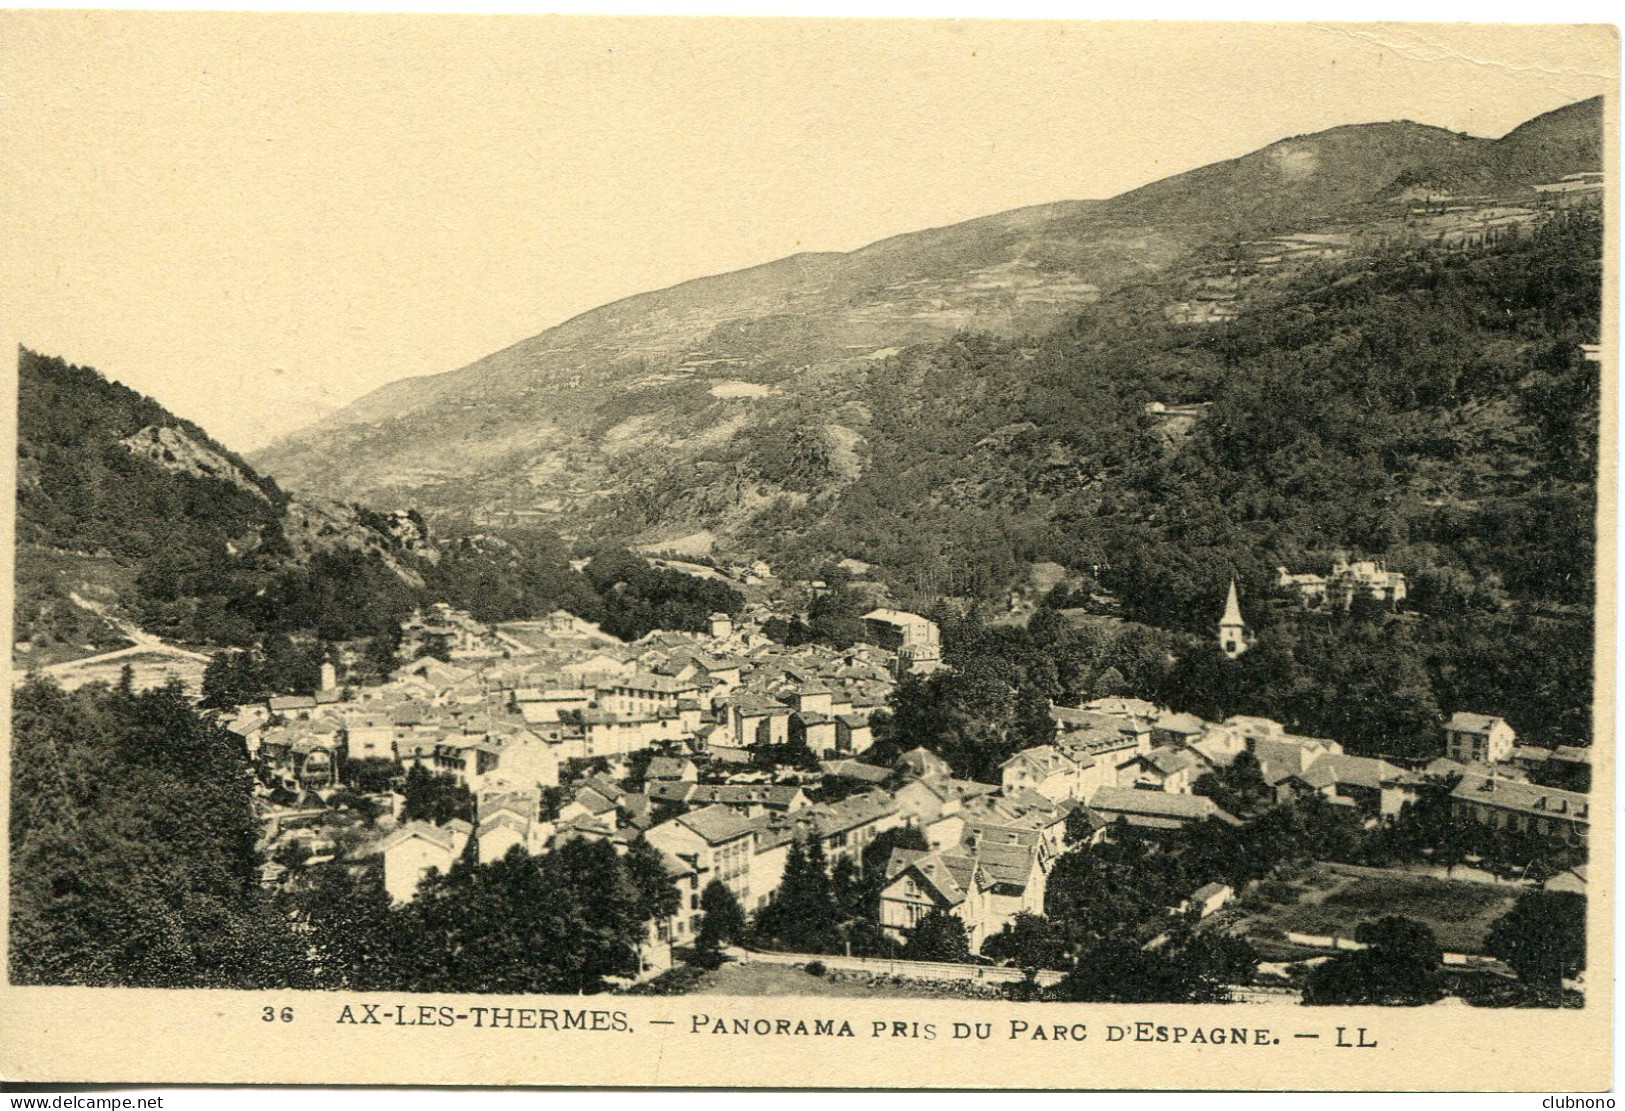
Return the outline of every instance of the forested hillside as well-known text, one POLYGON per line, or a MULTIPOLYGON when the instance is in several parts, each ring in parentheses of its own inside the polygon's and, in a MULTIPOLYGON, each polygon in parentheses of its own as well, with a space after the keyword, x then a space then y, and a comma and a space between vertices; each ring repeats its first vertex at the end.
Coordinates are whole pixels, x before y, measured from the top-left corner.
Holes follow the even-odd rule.
POLYGON ((1179 450, 1126 470, 1066 529, 1081 549, 1098 554, 1104 580, 1140 619, 1193 631, 1210 629, 1231 572, 1243 582, 1259 646, 1233 666, 1237 680, 1218 682, 1225 667, 1212 658, 1188 675, 1198 710, 1268 708, 1334 735, 1401 753, 1445 712, 1470 708, 1506 716, 1527 738, 1553 744, 1590 741, 1600 367, 1581 351, 1600 337, 1601 225, 1592 214, 1557 216, 1532 234, 1474 250, 1403 252, 1360 269, 1328 270, 1206 340, 1222 371, 1208 392, 1214 405, 1179 450), (1322 569, 1332 548, 1366 553, 1407 574, 1413 590, 1403 617, 1361 612, 1333 621, 1265 603, 1275 568, 1322 569))
POLYGON ((544 536, 435 539, 415 511, 379 513, 364 506, 290 497, 198 428, 173 416, 157 403, 88 369, 22 349, 19 364, 19 447, 16 641, 28 647, 17 655, 21 668, 120 644, 129 624, 172 641, 205 646, 249 646, 286 634, 328 641, 398 637, 399 622, 417 605, 444 600, 487 621, 534 617, 561 607, 634 638, 654 627, 702 628, 713 610, 739 611, 743 599, 731 591, 672 572, 658 572, 614 549, 603 549, 585 576, 570 567, 570 550, 544 536))
POLYGON ((1599 370, 1580 350, 1600 335, 1601 226, 1592 213, 1559 213, 1535 231, 1468 248, 1410 247, 1313 268, 1226 324, 1201 330, 1171 325, 1147 309, 1155 293, 1136 289, 1106 300, 1068 329, 1027 345, 966 336, 940 347, 913 349, 872 369, 858 415, 869 449, 859 478, 833 482, 830 457, 788 433, 751 464, 825 493, 784 500, 746 537, 790 566, 840 553, 867 561, 917 600, 944 593, 998 600, 1031 559, 1055 560, 1117 596, 1127 618, 1209 639, 1233 574, 1260 646, 1238 663, 1188 660, 1167 692, 1198 712, 1268 712, 1325 734, 1409 748, 1446 711, 1470 707, 1507 716, 1527 735, 1557 744, 1588 738, 1599 370), (1407 614, 1308 615, 1271 596, 1277 567, 1325 571, 1335 550, 1383 559, 1412 583, 1407 614), (1174 436, 1145 407, 1149 401, 1208 403, 1204 414, 1174 436))
POLYGON ((218 546, 271 531, 287 499, 274 482, 254 474, 248 466, 194 425, 173 416, 158 403, 91 370, 21 348, 19 356, 18 422, 23 434, 19 444, 18 542, 140 558, 164 548, 218 546), (123 442, 146 428, 171 428, 248 478, 241 484, 220 477, 180 472, 139 456, 123 442))
POLYGON ((1549 607, 1591 602, 1599 379, 1580 347, 1599 340, 1601 293, 1601 227, 1591 214, 1557 216, 1533 233, 1476 250, 1408 250, 1310 274, 1280 296, 1201 338, 1189 367, 1148 383, 1167 397, 1201 395, 1213 404, 1178 450, 1147 459, 1082 501, 1093 517, 1076 514, 1067 536, 1091 547, 1109 564, 1112 584, 1140 616, 1196 630, 1210 624, 1222 585, 1181 576, 1180 565, 1193 555, 1216 554, 1258 592, 1280 562, 1298 567, 1314 553, 1337 547, 1379 555, 1417 578, 1426 609, 1446 608, 1484 590, 1549 607))
POLYGON ((297 531, 312 514, 197 427, 173 416, 157 403, 88 369, 23 349, 19 361, 18 583, 17 638, 45 654, 55 647, 71 648, 90 622, 70 598, 75 592, 117 610, 150 632, 193 643, 249 643, 269 630, 289 631, 309 624, 313 594, 327 594, 334 621, 347 627, 370 627, 372 599, 404 594, 410 585, 385 559, 402 541, 381 522, 363 523, 352 509, 326 513, 316 536, 297 531))

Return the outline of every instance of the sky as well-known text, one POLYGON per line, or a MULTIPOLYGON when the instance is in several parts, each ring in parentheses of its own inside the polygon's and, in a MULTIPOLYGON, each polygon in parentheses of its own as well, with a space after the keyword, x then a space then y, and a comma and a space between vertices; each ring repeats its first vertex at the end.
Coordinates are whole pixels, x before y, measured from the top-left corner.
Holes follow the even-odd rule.
POLYGON ((253 450, 396 378, 453 370, 586 310, 621 297, 810 250, 850 250, 880 238, 1035 203, 1109 196, 1158 178, 1337 124, 1405 118, 1493 137, 1537 114, 1612 89, 1618 49, 1610 33, 1559 27, 662 19, 519 16, 0 12, 0 316, 17 343, 96 368, 198 422, 231 448, 253 450))

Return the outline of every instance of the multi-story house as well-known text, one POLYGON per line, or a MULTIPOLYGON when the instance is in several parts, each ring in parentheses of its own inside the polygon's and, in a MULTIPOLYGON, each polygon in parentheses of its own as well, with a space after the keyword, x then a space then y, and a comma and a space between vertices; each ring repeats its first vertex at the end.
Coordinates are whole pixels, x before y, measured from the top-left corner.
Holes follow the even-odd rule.
POLYGON ((1001 784, 1006 793, 1027 789, 1055 801, 1083 797, 1083 769, 1076 760, 1053 745, 1044 745, 1022 750, 1001 765, 1001 784))
POLYGON ((678 858, 694 869, 693 895, 685 928, 691 937, 699 923, 699 894, 714 880, 722 882, 746 908, 752 907, 751 874, 755 826, 737 812, 725 806, 711 806, 690 812, 650 828, 644 835, 651 845, 678 858))
POLYGON ((898 674, 928 674, 943 666, 940 643, 940 631, 935 623, 916 614, 881 607, 862 616, 865 640, 895 654, 898 674))
POLYGON ((1457 711, 1444 726, 1445 756, 1464 764, 1494 764, 1511 760, 1516 746, 1516 734, 1510 725, 1500 717, 1457 711))
POLYGON ((1565 840, 1578 846, 1589 840, 1589 798, 1584 794, 1524 783, 1474 771, 1467 771, 1451 794, 1452 813, 1460 819, 1474 821, 1494 828, 1565 840))
POLYGON ((405 903, 413 898, 422 879, 433 869, 445 873, 462 853, 473 828, 468 822, 453 820, 441 827, 420 821, 411 822, 392 833, 378 845, 377 852, 383 856, 385 890, 396 903, 405 903))

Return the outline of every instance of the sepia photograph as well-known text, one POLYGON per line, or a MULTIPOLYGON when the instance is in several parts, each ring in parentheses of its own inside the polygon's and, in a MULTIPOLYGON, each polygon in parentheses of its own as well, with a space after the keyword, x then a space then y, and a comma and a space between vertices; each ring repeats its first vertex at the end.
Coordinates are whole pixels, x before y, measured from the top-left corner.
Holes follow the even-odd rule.
POLYGON ((11 649, 0 1071, 5 1081, 1048 1088, 1605 1089, 1611 1082, 1618 33, 1610 26, 1130 23, 11 11, 0 15, 3 297, 16 350, 6 548, 11 649), (1529 1056, 1495 1052, 1514 1029, 1529 1056))

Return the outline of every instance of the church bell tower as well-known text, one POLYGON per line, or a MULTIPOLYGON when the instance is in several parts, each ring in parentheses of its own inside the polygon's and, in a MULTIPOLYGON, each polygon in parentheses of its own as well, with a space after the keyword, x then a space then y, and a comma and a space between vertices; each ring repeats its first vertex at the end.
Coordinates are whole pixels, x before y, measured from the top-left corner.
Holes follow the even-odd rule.
POLYGON ((1228 658, 1234 659, 1246 652, 1249 646, 1246 639, 1245 624, 1240 613, 1236 582, 1233 577, 1230 584, 1225 609, 1219 625, 1219 645, 1228 658))

